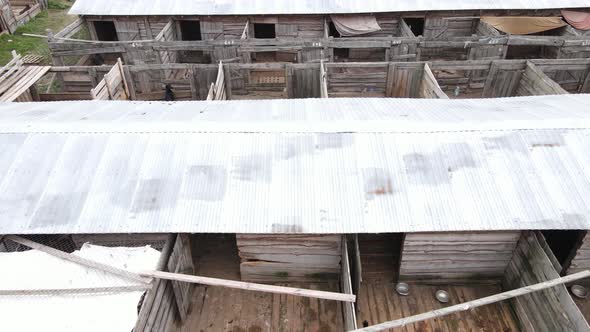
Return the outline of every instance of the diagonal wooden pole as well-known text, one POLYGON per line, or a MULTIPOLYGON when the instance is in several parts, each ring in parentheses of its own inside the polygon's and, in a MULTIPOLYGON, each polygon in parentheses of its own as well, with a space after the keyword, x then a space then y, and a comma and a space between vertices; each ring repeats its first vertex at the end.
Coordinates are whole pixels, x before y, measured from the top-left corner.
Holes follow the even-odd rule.
POLYGON ((356 298, 355 294, 348 294, 313 290, 289 287, 261 284, 246 282, 223 279, 198 276, 158 271, 147 271, 138 273, 142 276, 184 282, 239 289, 290 295, 347 302, 355 302, 356 298))
POLYGON ((451 306, 404 318, 386 322, 363 328, 352 331, 355 332, 374 332, 401 327, 414 323, 451 314, 462 311, 466 311, 478 307, 513 298, 549 288, 570 282, 590 277, 590 270, 586 270, 574 274, 523 287, 505 292, 463 303, 451 306))

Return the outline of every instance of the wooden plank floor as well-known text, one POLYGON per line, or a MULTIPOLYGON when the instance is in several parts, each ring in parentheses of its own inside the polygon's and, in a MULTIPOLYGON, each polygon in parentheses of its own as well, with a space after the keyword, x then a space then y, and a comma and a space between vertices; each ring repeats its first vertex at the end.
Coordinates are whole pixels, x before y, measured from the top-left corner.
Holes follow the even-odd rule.
MULTIPOLYGON (((365 320, 369 325, 410 316, 498 293, 502 291, 499 286, 491 285, 456 286, 435 286, 410 284, 410 296, 399 296, 395 291, 395 285, 391 283, 374 282, 370 283, 364 282, 361 286, 357 303, 358 307, 357 320, 358 326, 362 327, 365 320), (451 302, 444 305, 436 301, 433 294, 439 289, 445 290, 451 294, 451 302)), ((506 301, 478 308, 473 310, 413 324, 400 329, 392 330, 397 332, 458 331, 515 332, 519 330, 512 313, 510 306, 506 301)))
MULTIPOLYGON (((576 297, 572 295, 571 296, 572 298, 576 304, 586 320, 590 322, 590 298, 582 299, 576 297)), ((587 285, 583 285, 587 287, 589 286, 587 285)))
MULTIPOLYGON (((197 286, 193 297, 191 313, 183 326, 178 331, 222 331, 245 332, 281 331, 343 331, 343 323, 341 307, 339 302, 291 296, 207 286, 197 286)), ((280 285, 330 291, 339 291, 337 284, 288 283, 280 285)))
MULTIPOLYGON (((194 332, 205 331, 259 332, 268 331, 343 331, 342 309, 339 302, 315 299, 209 286, 200 285, 195 287, 191 307, 191 311, 187 320, 182 326, 178 327, 178 331, 194 332)), ((195 266, 197 275, 235 280, 240 280, 239 260, 235 235, 208 234, 191 237, 195 266)), ((280 285, 328 291, 339 292, 339 284, 335 283, 285 283, 280 285)))

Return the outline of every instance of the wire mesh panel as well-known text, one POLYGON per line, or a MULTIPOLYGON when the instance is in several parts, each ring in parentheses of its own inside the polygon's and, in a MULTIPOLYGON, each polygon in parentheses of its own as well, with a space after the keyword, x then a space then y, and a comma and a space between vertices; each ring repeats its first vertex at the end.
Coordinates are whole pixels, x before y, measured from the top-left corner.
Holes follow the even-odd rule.
MULTIPOLYGON (((160 252, 147 245, 131 247, 118 246, 114 247, 101 246, 85 243, 78 247, 70 235, 36 235, 27 237, 5 236, 0 242, 0 264, 4 273, 0 273, 0 312, 11 313, 2 317, 2 330, 35 331, 44 330, 61 331, 131 331, 135 326, 141 305, 146 291, 152 287, 151 279, 139 277, 136 272, 156 269, 161 256, 160 252), (35 319, 29 319, 33 312, 35 319)), ((124 235, 115 244, 125 243, 124 235)))

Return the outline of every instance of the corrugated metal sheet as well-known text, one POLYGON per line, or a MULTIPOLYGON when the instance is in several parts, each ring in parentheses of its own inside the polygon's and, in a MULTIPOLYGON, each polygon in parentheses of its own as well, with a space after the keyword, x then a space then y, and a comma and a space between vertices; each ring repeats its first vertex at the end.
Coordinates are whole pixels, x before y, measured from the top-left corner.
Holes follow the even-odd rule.
POLYGON ((174 232, 283 233, 355 233, 535 229, 590 229, 590 94, 478 100, 334 99, 162 103, 92 102, 17 103, 0 105, 0 233, 101 233, 174 232))
POLYGON ((69 14, 84 15, 225 15, 259 15, 282 14, 321 14, 344 13, 366 13, 389 12, 463 10, 478 9, 537 9, 560 8, 581 8, 590 6, 586 0, 455 0, 420 0, 416 1, 356 0, 299 0, 295 1, 277 0, 183 0, 111 0, 107 1, 85 0, 77 0, 71 9, 69 14))

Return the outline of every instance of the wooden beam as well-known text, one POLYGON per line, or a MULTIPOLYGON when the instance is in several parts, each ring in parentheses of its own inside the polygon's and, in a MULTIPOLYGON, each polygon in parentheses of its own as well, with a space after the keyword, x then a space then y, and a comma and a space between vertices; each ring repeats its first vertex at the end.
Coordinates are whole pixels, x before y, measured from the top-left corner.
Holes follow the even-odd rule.
POLYGON ((151 289, 151 285, 146 284, 142 285, 135 285, 112 287, 77 288, 44 289, 24 289, 4 290, 0 290, 0 296, 38 296, 55 295, 88 294, 120 293, 142 291, 142 292, 146 290, 151 289))
POLYGON ((159 271, 148 271, 139 273, 141 276, 176 281, 208 285, 213 286, 218 286, 230 288, 264 292, 297 296, 314 298, 347 302, 355 302, 356 296, 352 294, 346 294, 330 292, 304 289, 280 286, 261 284, 230 280, 174 273, 159 271))
POLYGON ((141 277, 137 274, 121 269, 101 263, 68 253, 44 245, 15 235, 8 235, 4 238, 14 242, 45 253, 64 260, 91 268, 112 274, 134 281, 146 284, 152 281, 148 278, 141 277))
POLYGON ((375 332, 400 327, 430 319, 444 316, 459 312, 473 309, 482 306, 513 298, 567 283, 590 277, 590 269, 570 275, 550 280, 532 285, 527 286, 501 293, 478 299, 443 308, 412 316, 382 323, 360 329, 354 330, 357 332, 375 332))

